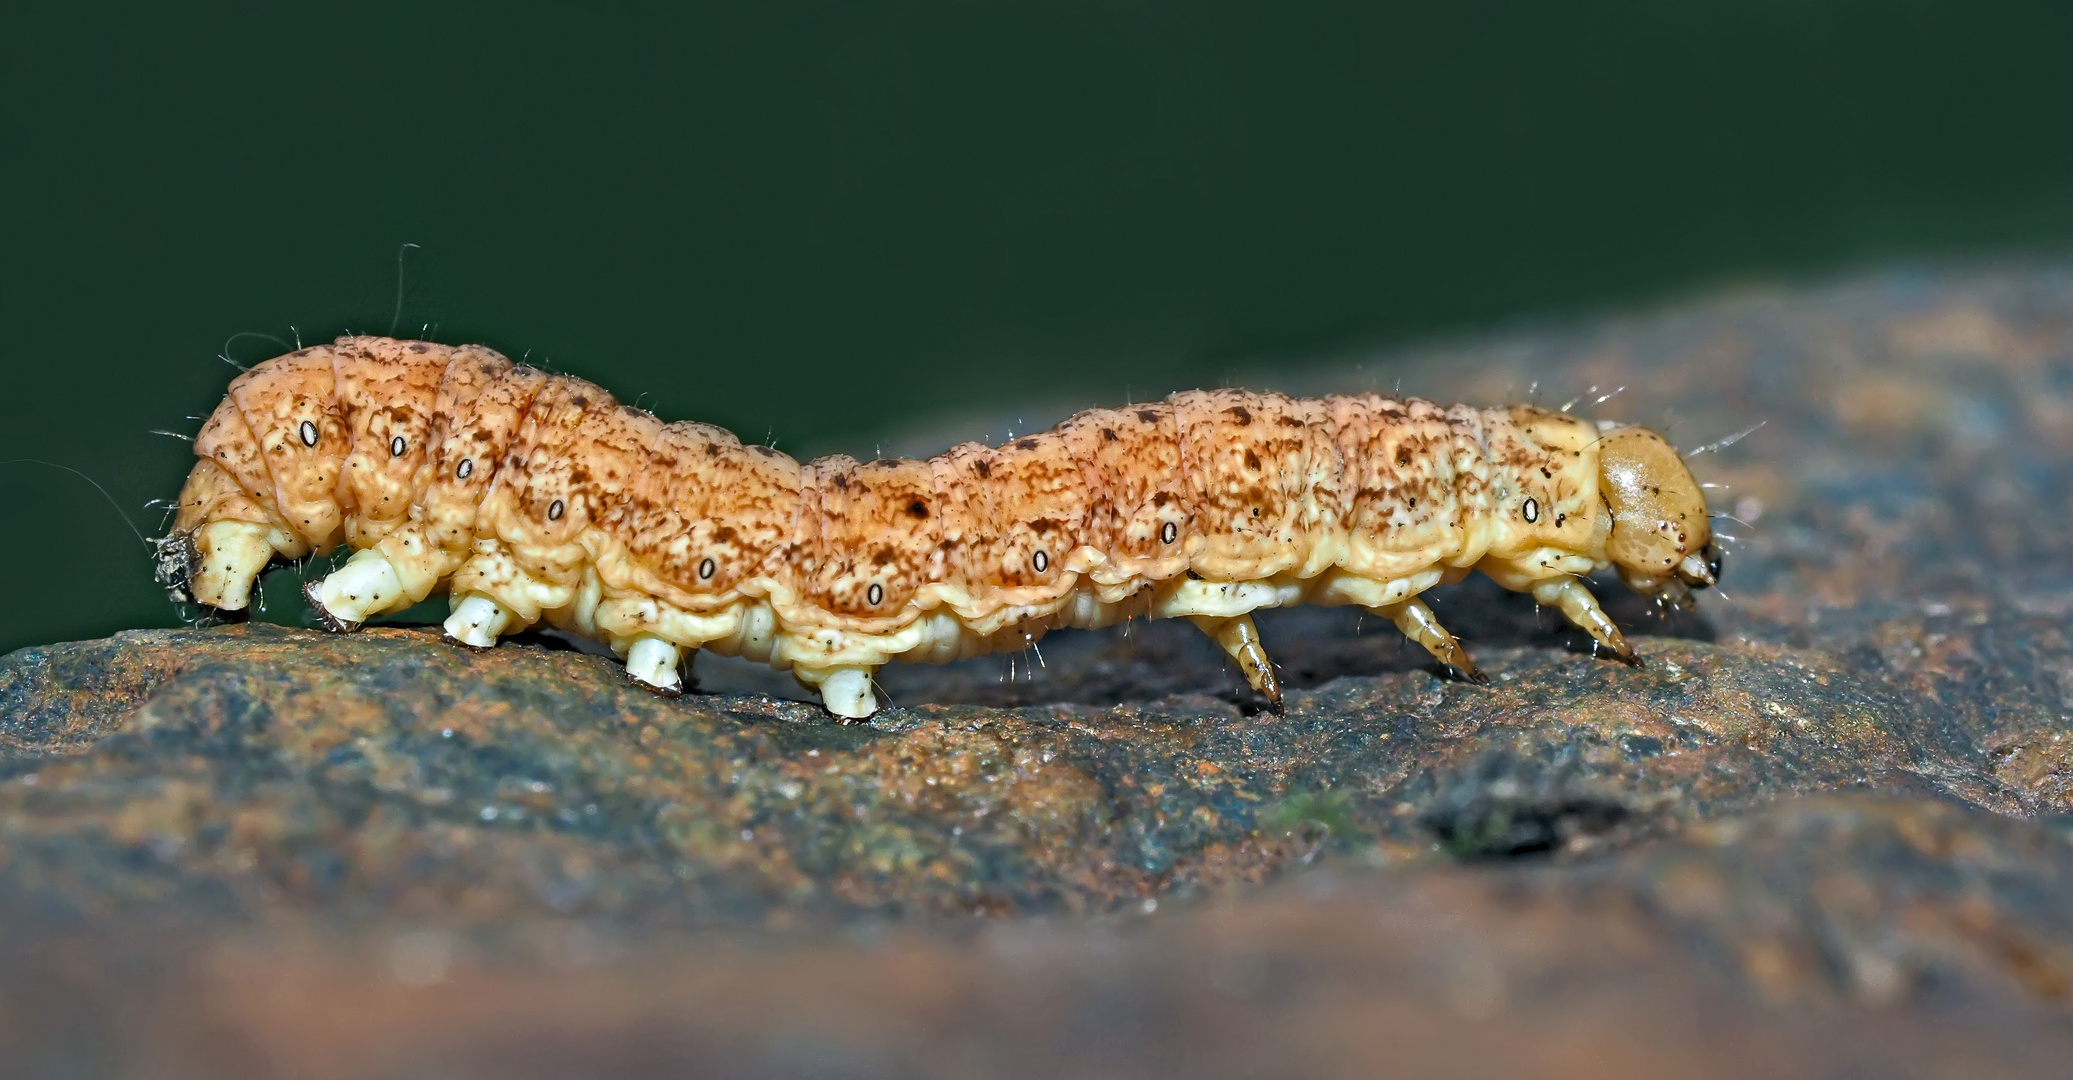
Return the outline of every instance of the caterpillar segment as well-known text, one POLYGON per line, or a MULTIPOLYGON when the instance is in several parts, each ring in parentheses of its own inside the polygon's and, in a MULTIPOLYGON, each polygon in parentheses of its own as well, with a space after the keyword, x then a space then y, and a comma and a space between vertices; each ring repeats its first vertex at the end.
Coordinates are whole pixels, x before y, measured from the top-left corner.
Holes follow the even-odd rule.
POLYGON ((350 547, 353 556, 306 591, 323 625, 342 632, 445 591, 451 640, 478 649, 539 623, 606 642, 639 685, 675 694, 697 649, 747 657, 793 673, 839 718, 866 718, 879 708, 872 674, 891 660, 944 662, 1027 648, 1051 628, 1096 628, 1138 617, 1188 619, 1215 640, 1260 695, 1279 708, 1281 685, 1252 613, 1297 604, 1354 605, 1386 617, 1442 664, 1478 681, 1477 665, 1419 597, 1477 571, 1560 612, 1616 658, 1639 659, 1581 579, 1610 566, 1636 592, 1682 606, 1720 573, 1702 492, 1678 453, 1658 435, 1526 406, 1481 409, 1363 395, 1307 400, 1234 390, 1185 391, 1156 404, 1082 412, 1050 431, 994 446, 966 442, 928 460, 824 458, 805 464, 706 424, 662 421, 577 378, 539 373, 481 347, 350 337, 271 360, 238 377, 200 434, 172 534, 160 542, 160 572, 177 596, 228 612, 248 607, 254 582, 273 562, 350 547))

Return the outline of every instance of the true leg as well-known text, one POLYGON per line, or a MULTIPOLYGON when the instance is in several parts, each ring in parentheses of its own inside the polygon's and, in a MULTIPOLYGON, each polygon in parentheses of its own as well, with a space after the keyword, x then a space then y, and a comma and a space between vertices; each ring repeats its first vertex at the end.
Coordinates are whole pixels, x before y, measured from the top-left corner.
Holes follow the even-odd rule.
POLYGON ((1249 614, 1228 618, 1209 616, 1192 616, 1190 620, 1211 636, 1242 671, 1253 689, 1268 699, 1277 712, 1281 711, 1283 698, 1276 674, 1254 623, 1249 614))
POLYGON ((1429 607, 1415 596, 1399 603, 1371 610, 1392 620, 1405 635, 1424 647, 1439 661, 1454 668, 1470 681, 1480 684, 1488 682, 1465 650, 1437 619, 1429 607))
POLYGON ((1589 633, 1596 642, 1630 665, 1640 665, 1640 659, 1626 642, 1619 628, 1602 609, 1587 588, 1577 578, 1563 578, 1537 584, 1532 591, 1535 601, 1543 605, 1558 608, 1570 622, 1589 633))

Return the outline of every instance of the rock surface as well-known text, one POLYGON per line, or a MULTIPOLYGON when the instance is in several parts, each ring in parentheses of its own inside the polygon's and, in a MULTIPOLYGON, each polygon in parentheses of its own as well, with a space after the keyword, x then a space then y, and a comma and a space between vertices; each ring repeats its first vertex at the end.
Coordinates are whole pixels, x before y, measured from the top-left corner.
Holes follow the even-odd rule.
MULTIPOLYGON (((632 687, 609 661, 536 643, 471 654, 404 627, 340 636, 263 625, 151 632, 23 650, 0 661, 0 1054, 46 1075, 380 1077, 987 1075, 2048 1076, 2073 1057, 2073 519, 2073 272, 2049 268, 1882 276, 1809 292, 1747 294, 1654 316, 1390 360, 1409 392, 1472 401, 1625 386, 1601 413, 1660 425, 1689 446, 1764 422, 1749 438, 1694 460, 1741 537, 1703 616, 1660 621, 1610 583, 1599 588, 1650 662, 1638 671, 1602 662, 1523 599, 1467 584, 1434 603, 1495 680, 1489 689, 1443 680, 1386 628, 1336 612, 1279 612, 1261 628, 1292 689, 1286 716, 1260 712, 1205 639, 1173 623, 1045 640, 1043 661, 888 669, 893 709, 849 728, 731 668, 702 671, 707 692, 667 701, 632 687)), ((1366 387, 1366 375, 1265 379, 1304 393, 1366 387)))

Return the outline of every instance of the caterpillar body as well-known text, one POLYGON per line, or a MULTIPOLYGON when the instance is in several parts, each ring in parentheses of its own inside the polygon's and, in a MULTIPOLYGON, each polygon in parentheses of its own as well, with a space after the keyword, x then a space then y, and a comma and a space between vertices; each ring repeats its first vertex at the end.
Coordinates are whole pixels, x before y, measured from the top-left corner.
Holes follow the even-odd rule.
POLYGON ((662 421, 577 378, 542 373, 481 347, 348 336, 267 361, 238 377, 194 441, 197 457, 160 550, 160 576, 176 598, 238 612, 268 564, 350 545, 355 554, 306 593, 325 626, 343 631, 446 590, 450 638, 480 648, 539 621, 609 643, 639 684, 675 693, 690 652, 703 647, 788 668, 840 718, 867 717, 878 708, 870 674, 891 659, 941 662, 1027 647, 1053 627, 1099 627, 1137 616, 1190 618, 1215 639, 1258 691, 1279 707, 1279 684, 1250 612, 1299 603, 1357 605, 1387 617, 1441 662, 1477 680, 1475 663, 1419 597, 1428 588, 1479 571, 1558 610, 1617 658, 1636 656, 1580 578, 1610 565, 1634 590, 1680 606, 1719 574, 1704 495, 1679 455, 1661 436, 1524 405, 1482 409, 1366 395, 1305 399, 1235 390, 1184 391, 1157 403, 1082 412, 1049 431, 995 446, 963 443, 930 460, 823 458, 805 464, 706 424, 662 421))

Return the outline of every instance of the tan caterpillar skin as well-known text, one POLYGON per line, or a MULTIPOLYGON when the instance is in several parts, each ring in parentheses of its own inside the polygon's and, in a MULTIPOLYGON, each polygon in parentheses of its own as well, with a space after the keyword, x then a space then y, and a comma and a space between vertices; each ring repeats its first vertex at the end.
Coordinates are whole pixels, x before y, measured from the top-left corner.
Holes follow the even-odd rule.
POLYGON ((928 461, 824 458, 805 464, 706 424, 664 422, 577 378, 539 373, 481 347, 350 337, 264 362, 237 378, 201 433, 160 567, 177 597, 236 612, 269 562, 350 545, 355 556, 307 592, 326 625, 342 631, 445 590, 453 597, 448 635, 476 647, 540 621, 607 642, 644 686, 674 693, 690 651, 703 647, 788 668, 845 719, 877 709, 870 673, 893 658, 939 662, 1022 648, 1055 626, 1098 627, 1136 616, 1190 618, 1223 645, 1254 687, 1279 706, 1279 685, 1249 612, 1299 603, 1355 604, 1388 617, 1442 662, 1479 679, 1474 663, 1417 596, 1475 569, 1560 611, 1620 659, 1636 657, 1580 578, 1610 565, 1635 590, 1680 605, 1718 576, 1704 495, 1679 456, 1659 435, 1525 406, 1479 409, 1365 395, 1306 400, 1235 390, 1185 391, 1156 404, 1082 412, 1052 430, 995 447, 963 443, 928 461))

